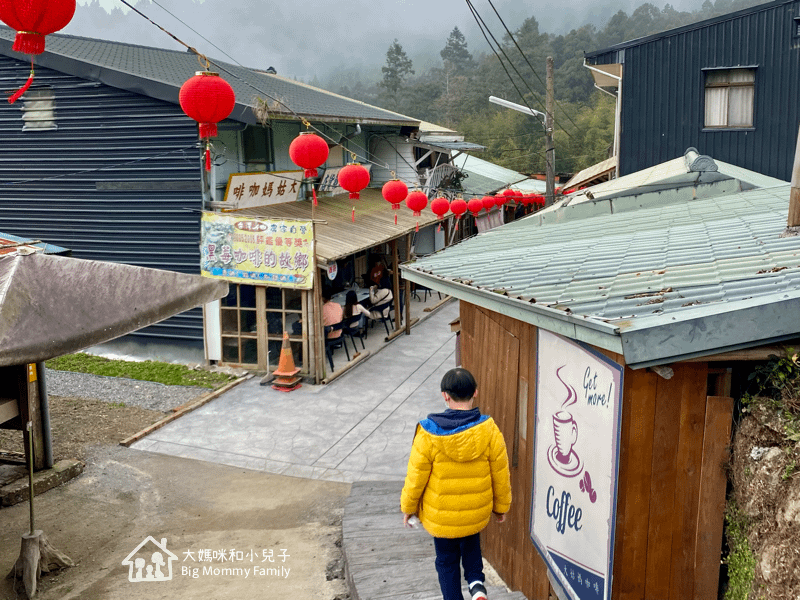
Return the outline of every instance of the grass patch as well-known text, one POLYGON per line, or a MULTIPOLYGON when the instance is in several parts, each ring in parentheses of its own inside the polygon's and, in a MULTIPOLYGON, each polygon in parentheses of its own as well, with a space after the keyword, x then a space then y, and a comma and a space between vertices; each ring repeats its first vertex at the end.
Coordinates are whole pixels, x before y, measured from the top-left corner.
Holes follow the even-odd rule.
POLYGON ((59 357, 46 361, 46 366, 50 369, 94 374, 98 375, 129 378, 136 380, 155 382, 170 385, 195 386, 210 388, 216 388, 236 378, 230 375, 202 370, 195 370, 182 365, 153 361, 136 362, 132 361, 114 360, 82 353, 76 353, 59 357))
POLYGON ((728 587, 723 600, 747 600, 750 594, 755 573, 756 559, 754 554, 749 545, 747 534, 747 519, 739 510, 737 506, 731 501, 728 506, 725 514, 726 528, 726 535, 729 549, 729 553, 725 560, 728 566, 728 587))

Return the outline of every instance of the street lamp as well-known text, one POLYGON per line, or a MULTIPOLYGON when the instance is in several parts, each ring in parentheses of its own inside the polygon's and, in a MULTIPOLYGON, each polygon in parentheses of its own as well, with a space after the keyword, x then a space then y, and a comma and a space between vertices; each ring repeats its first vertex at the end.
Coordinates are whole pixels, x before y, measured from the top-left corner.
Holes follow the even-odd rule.
POLYGON ((489 102, 538 118, 543 127, 546 139, 546 201, 548 206, 552 204, 554 200, 554 148, 552 142, 552 127, 548 128, 548 119, 546 114, 531 108, 517 104, 501 98, 490 96, 489 102))

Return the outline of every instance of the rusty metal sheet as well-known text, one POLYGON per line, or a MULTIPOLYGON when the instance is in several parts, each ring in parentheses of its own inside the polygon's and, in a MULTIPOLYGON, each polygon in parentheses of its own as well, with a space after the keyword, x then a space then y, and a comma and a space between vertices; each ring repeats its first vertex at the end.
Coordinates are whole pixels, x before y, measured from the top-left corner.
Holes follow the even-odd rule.
POLYGON ((226 295, 229 284, 199 276, 116 263, 93 261, 36 253, 34 254, 0 257, 0 366, 39 362, 107 341, 226 295))

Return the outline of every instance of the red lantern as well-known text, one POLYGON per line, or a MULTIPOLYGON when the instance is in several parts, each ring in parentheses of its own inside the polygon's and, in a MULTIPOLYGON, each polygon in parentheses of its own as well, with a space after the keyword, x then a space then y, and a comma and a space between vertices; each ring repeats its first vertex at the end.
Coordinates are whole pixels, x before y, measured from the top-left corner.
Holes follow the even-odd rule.
POLYGON ((440 221, 444 216, 450 209, 450 203, 447 198, 443 197, 436 197, 431 203, 431 209, 440 221))
POLYGON ((304 169, 304 176, 306 179, 318 177, 317 168, 323 164, 327 159, 329 154, 329 149, 327 143, 319 136, 312 132, 301 132, 298 137, 291 142, 289 149, 289 155, 292 162, 304 169))
MULTIPOLYGON (((385 183, 382 189, 382 195, 386 201, 392 204, 392 210, 397 211, 400 207, 400 203, 405 199, 408 194, 408 189, 405 183, 397 179, 393 179, 385 183)), ((397 224, 397 215, 395 211, 394 222, 397 224)))
POLYGON ((494 198, 495 204, 496 206, 501 207, 505 204, 508 198, 504 195, 502 194, 496 194, 494 198))
MULTIPOLYGON (((428 203, 427 195, 421 191, 415 191, 410 193, 406 199, 406 206, 413 211, 413 215, 417 217, 421 216, 421 211, 424 210, 428 203)), ((417 219, 416 231, 419 231, 419 225, 417 219)))
POLYGON ((197 73, 182 85, 179 94, 179 102, 182 109, 188 116, 199 123, 199 137, 206 140, 205 162, 206 170, 210 171, 211 164, 210 155, 210 143, 209 138, 218 135, 217 123, 228 117, 235 106, 235 95, 231 86, 217 73, 202 71, 197 73))
POLYGON ((489 212, 491 208, 495 206, 495 198, 492 196, 484 196, 481 200, 482 207, 486 209, 487 212, 489 212))
POLYGON ((480 212, 483 208, 483 203, 481 199, 476 198, 472 198, 467 204, 468 209, 476 218, 480 212))
POLYGON ((359 192, 368 186, 370 179, 369 171, 363 165, 356 163, 350 163, 340 170, 338 176, 338 180, 341 187, 349 192, 349 199, 360 199, 359 192))
POLYGON ((509 188, 502 192, 502 195, 506 197, 508 199, 512 199, 516 197, 517 197, 517 193, 513 190, 509 188))
POLYGON ((34 78, 33 55, 43 54, 45 47, 45 36, 64 28, 71 20, 75 12, 76 6, 76 0, 60 0, 56 1, 42 0, 0 0, 0 20, 17 32, 12 50, 31 55, 31 71, 28 79, 22 88, 9 97, 9 103, 14 103, 30 86, 34 78))
POLYGON ((37 55, 43 53, 45 46, 45 36, 63 28, 71 21, 76 9, 76 0, 0 0, 0 20, 17 31, 12 50, 26 54, 37 55))
POLYGON ((465 213, 468 209, 467 202, 462 198, 455 198, 450 204, 450 209, 453 214, 458 218, 465 213))

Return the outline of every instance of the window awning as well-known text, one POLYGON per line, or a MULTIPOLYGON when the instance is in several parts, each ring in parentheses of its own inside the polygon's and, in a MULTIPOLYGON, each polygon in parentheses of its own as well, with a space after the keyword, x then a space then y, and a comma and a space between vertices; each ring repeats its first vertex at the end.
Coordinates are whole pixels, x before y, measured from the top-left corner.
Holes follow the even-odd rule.
POLYGON ((233 214, 269 219, 311 220, 314 208, 316 254, 319 266, 323 267, 345 257, 414 232, 418 221, 420 227, 436 223, 438 218, 430 211, 430 204, 418 218, 403 203, 397 213, 397 225, 393 224, 395 213, 389 203, 384 200, 379 189, 366 189, 361 192, 359 200, 350 200, 347 194, 328 197, 318 197, 318 206, 313 207, 311 200, 284 203, 233 211, 233 214), (351 221, 353 207, 355 207, 355 222, 351 221))

